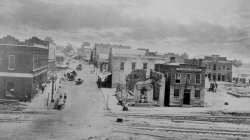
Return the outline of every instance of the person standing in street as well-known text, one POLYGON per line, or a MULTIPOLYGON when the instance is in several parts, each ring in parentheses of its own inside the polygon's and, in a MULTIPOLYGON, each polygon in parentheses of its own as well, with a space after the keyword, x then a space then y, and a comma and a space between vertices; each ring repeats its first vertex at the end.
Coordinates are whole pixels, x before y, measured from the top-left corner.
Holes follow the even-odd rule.
POLYGON ((60 95, 59 98, 58 106, 58 110, 62 110, 64 103, 64 98, 63 100, 62 95, 60 95))
POLYGON ((42 93, 43 95, 45 87, 46 86, 44 82, 41 87, 42 93))

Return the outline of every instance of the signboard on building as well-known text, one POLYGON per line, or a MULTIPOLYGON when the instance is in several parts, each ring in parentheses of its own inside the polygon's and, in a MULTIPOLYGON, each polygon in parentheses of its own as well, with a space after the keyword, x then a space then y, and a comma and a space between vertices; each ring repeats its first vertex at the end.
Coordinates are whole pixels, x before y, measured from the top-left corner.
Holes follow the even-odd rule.
POLYGON ((200 73, 201 69, 193 68, 177 68, 177 70, 182 71, 199 71, 200 73))

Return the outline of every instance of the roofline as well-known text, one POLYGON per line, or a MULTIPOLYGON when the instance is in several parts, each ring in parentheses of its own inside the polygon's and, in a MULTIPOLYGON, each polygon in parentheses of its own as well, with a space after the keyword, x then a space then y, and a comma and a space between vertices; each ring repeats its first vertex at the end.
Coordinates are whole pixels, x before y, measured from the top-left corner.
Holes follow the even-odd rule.
MULTIPOLYGON (((32 48, 33 47, 45 49, 49 49, 48 46, 41 47, 39 46, 23 45, 17 44, 0 44, 0 46, 10 46, 17 47, 15 46, 24 47, 28 47, 32 48)), ((39 43, 38 45, 40 45, 39 43)))

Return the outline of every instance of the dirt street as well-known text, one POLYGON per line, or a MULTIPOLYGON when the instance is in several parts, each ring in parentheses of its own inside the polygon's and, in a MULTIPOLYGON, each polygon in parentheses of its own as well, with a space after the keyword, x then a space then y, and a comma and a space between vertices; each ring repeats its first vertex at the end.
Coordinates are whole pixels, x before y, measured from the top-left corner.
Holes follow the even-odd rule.
MULTIPOLYGON (((221 112, 211 111, 212 108, 183 108, 155 107, 151 108, 143 107, 142 108, 130 107, 128 112, 121 111, 121 106, 117 106, 117 101, 113 95, 115 89, 98 89, 96 85, 96 73, 92 71, 93 67, 85 64, 82 71, 78 71, 78 76, 84 79, 83 85, 75 85, 74 81, 63 81, 61 84, 61 91, 66 92, 68 96, 65 107, 62 111, 41 109, 41 107, 34 107, 30 110, 3 112, 0 113, 0 140, 83 140, 87 139, 98 140, 173 140, 171 139, 182 140, 186 139, 191 140, 196 140, 205 139, 209 140, 234 139, 242 139, 247 140, 250 136, 250 118, 248 113, 242 114, 230 114, 221 112), (112 110, 105 110, 105 102, 109 97, 109 108, 112 110), (123 122, 121 124, 116 122, 116 118, 123 118, 123 122)), ((71 68, 74 69, 78 63, 71 64, 71 68)))
POLYGON ((78 77, 83 77, 85 82, 81 85, 75 85, 74 81, 66 81, 62 82, 62 90, 66 91, 68 96, 64 110, 60 111, 56 110, 41 111, 37 110, 18 112, 0 113, 0 140, 35 140, 56 139, 60 140, 81 139, 99 139, 106 138, 102 134, 106 133, 111 131, 111 127, 107 127, 113 124, 114 120, 109 120, 105 115, 106 111, 104 109, 104 99, 96 85, 96 75, 90 73, 91 68, 86 65, 82 71, 78 71, 78 77))

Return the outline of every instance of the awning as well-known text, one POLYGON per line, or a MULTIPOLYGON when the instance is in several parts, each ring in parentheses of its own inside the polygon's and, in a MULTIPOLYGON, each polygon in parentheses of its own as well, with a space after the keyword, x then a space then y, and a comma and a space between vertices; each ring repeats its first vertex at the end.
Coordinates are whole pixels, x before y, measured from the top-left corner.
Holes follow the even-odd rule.
POLYGON ((109 72, 102 72, 97 75, 102 79, 103 78, 105 78, 113 73, 109 72))

